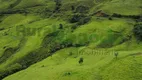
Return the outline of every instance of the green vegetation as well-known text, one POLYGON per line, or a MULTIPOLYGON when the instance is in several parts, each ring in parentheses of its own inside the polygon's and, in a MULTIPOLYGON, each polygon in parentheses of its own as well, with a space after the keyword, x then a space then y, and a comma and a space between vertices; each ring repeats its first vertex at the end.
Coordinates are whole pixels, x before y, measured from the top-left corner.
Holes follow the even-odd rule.
POLYGON ((142 24, 136 24, 134 27, 133 31, 135 36, 136 36, 138 40, 142 41, 142 24))
POLYGON ((142 12, 142 0, 27 0, 0 0, 1 5, 0 6, 0 80, 36 80, 141 80, 142 78, 142 28, 141 16, 142 12))

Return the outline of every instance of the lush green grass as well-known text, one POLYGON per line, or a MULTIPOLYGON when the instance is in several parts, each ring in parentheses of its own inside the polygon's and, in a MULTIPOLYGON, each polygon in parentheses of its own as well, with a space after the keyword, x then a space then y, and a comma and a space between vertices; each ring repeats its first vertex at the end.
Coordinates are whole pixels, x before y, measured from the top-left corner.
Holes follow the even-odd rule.
MULTIPOLYGON (((137 70, 141 70, 141 55, 136 55, 135 57, 131 56, 126 57, 122 55, 129 55, 132 53, 136 53, 139 51, 120 51, 119 57, 117 60, 114 56, 111 51, 108 55, 103 54, 95 55, 87 55, 89 54, 83 55, 77 55, 77 51, 76 48, 67 48, 69 49, 64 49, 60 51, 56 52, 56 54, 34 65, 33 65, 27 69, 17 73, 4 79, 5 80, 18 80, 19 78, 22 80, 28 79, 26 80, 34 79, 39 80, 37 79, 48 80, 46 79, 55 80, 63 80, 61 79, 70 80, 76 80, 80 79, 87 80, 103 80, 115 80, 127 80, 125 79, 134 80, 138 79, 140 80, 142 73, 139 71, 137 70), (82 57, 84 58, 84 62, 83 64, 79 64, 78 62, 80 57, 82 57), (74 53, 70 57, 69 53, 72 52, 74 53), (134 60, 135 58, 135 62, 134 60), (138 65, 135 65, 136 64, 138 65), (136 73, 138 74, 135 74, 136 73)), ((105 50, 104 51, 105 53, 105 50)))
MULTIPOLYGON (((24 70, 9 76, 4 79, 5 80, 22 80, 57 80, 141 80, 142 76, 141 57, 141 53, 142 43, 137 41, 132 32, 133 27, 136 23, 134 19, 126 18, 113 18, 109 21, 108 17, 104 17, 88 16, 92 18, 89 22, 83 25, 79 25, 76 23, 69 23, 69 21, 73 15, 82 13, 74 13, 77 11, 71 9, 80 6, 84 6, 89 8, 87 12, 83 13, 82 14, 87 16, 99 10, 104 10, 102 11, 110 15, 114 13, 125 15, 141 15, 141 0, 102 0, 98 2, 91 0, 64 0, 61 2, 62 6, 61 5, 59 12, 55 11, 56 6, 54 1, 50 0, 28 0, 23 0, 18 4, 14 5, 10 10, 25 10, 29 13, 20 13, 0 15, 0 29, 5 29, 0 31, 0 61, 4 61, 0 63, 0 77, 4 73, 11 74, 13 70, 19 70, 31 66, 24 70), (23 35, 16 27, 24 27, 26 31, 23 35), (27 30, 31 29, 36 29, 35 35, 30 35, 27 30), (79 64, 80 57, 84 59, 83 63, 79 64), (116 52, 120 53, 119 54, 117 59, 114 54, 116 52), (72 28, 76 25, 76 29, 72 28), (21 33, 21 35, 17 35, 17 33, 21 33), (60 28, 62 23, 62 28, 60 28), (41 62, 34 63, 38 61, 41 62), (60 49, 57 48, 60 47, 60 49)), ((1 11, 10 9, 9 5, 14 4, 17 0, 7 1, 0 0, 1 5, 0 6, 1 11)))
MULTIPOLYGON (((2 23, 0 23, 1 27, 0 25, 0 28, 4 28, 6 29, 0 32, 1 34, 0 35, 1 39, 0 43, 1 41, 1 45, 0 45, 2 50, 4 50, 3 47, 16 47, 18 45, 21 38, 20 36, 17 36, 16 31, 16 26, 20 25, 25 24, 36 19, 36 17, 31 15, 27 16, 25 16, 18 14, 13 14, 15 15, 10 15, 5 18, 4 19, 2 23), (16 38, 17 37, 19 38, 16 38)), ((3 52, 1 52, 0 54, 1 56, 3 52)))
MULTIPOLYGON (((11 64, 19 59, 23 57, 30 52, 37 49, 41 46, 41 43, 44 37, 53 30, 54 30, 53 28, 51 28, 53 25, 55 26, 55 30, 56 30, 56 25, 57 23, 58 25, 58 21, 56 24, 51 24, 53 23, 52 22, 57 20, 51 20, 45 19, 47 20, 42 20, 38 21, 35 23, 30 24, 26 24, 24 25, 26 30, 26 28, 31 28, 31 29, 35 28, 37 29, 41 28, 40 32, 36 32, 33 36, 27 35, 28 36, 23 36, 23 34, 21 35, 17 35, 17 32, 20 33, 22 32, 18 32, 16 29, 16 26, 11 29, 13 31, 11 31, 12 33, 10 35, 6 36, 7 37, 11 39, 8 39, 3 36, 4 38, 3 38, 1 39, 5 41, 6 45, 8 42, 6 42, 7 41, 3 39, 7 39, 9 41, 15 40, 6 47, 14 47, 14 45, 19 47, 18 44, 20 44, 16 42, 21 41, 21 39, 24 39, 26 42, 21 46, 20 51, 17 51, 15 55, 10 57, 7 61, 4 62, 6 63, 1 64, 0 67, 2 69, 10 64, 11 64), (50 29, 50 32, 48 32, 49 30, 50 29), (13 46, 8 46, 11 45, 13 46)), ((4 43, 0 43, 3 44, 2 47, 6 46, 5 45, 4 43)), ((24 34, 28 34, 26 33, 28 32, 24 33, 24 34)))
MULTIPOLYGON (((71 39, 73 39, 73 44, 81 44, 80 42, 85 43, 84 39, 80 38, 80 36, 75 37, 71 35, 77 35, 80 33, 88 33, 92 34, 96 32, 97 32, 97 35, 94 36, 99 36, 98 39, 94 39, 97 41, 91 40, 90 45, 86 46, 88 47, 90 52, 93 50, 91 49, 95 50, 100 51, 96 56, 90 53, 84 52, 84 55, 78 55, 78 51, 77 48, 70 48, 64 49, 60 51, 55 53, 56 54, 51 57, 49 57, 43 61, 32 66, 26 70, 25 70, 14 75, 15 76, 20 76, 26 73, 25 77, 21 77, 24 79, 22 80, 29 79, 36 79, 37 77, 32 78, 34 77, 31 76, 38 75, 38 79, 44 79, 42 80, 51 79, 66 79, 68 80, 69 78, 77 80, 82 78, 90 80, 95 78, 104 75, 99 73, 100 69, 101 68, 107 64, 115 62, 112 60, 115 59, 114 52, 111 50, 118 50, 120 51, 119 55, 120 57, 124 57, 131 54, 141 52, 140 50, 141 48, 141 44, 137 44, 134 39, 130 40, 133 43, 126 42, 120 45, 117 44, 119 44, 121 41, 119 38, 124 39, 131 30, 131 28, 127 28, 128 26, 131 27, 126 21, 125 19, 118 19, 111 21, 105 19, 100 21, 98 21, 94 19, 91 19, 93 20, 89 23, 78 28, 72 33, 68 33, 70 40, 71 39), (92 49, 95 48, 100 44, 105 45, 107 42, 107 44, 111 44, 114 46, 117 45, 119 46, 108 49, 108 50, 110 54, 105 55, 108 52, 103 49, 92 49), (110 34, 114 34, 115 37, 117 35, 111 32, 111 30, 115 30, 119 32, 119 30, 121 31, 124 29, 125 32, 121 32, 121 34, 125 37, 117 36, 116 40, 114 37, 113 43, 114 43, 113 45, 111 40, 113 36, 114 35, 109 35, 111 37, 108 37, 109 32, 110 34), (80 57, 82 57, 84 58, 84 62, 81 66, 78 62, 80 57), (109 40, 106 42, 102 42, 105 40, 103 39, 109 40), (98 30, 98 32, 93 30, 96 29, 98 30), (102 50, 103 52, 104 50, 104 54, 101 53, 102 50), (127 50, 131 50, 132 48, 132 52, 127 50), (70 55, 70 53, 73 53, 73 55, 70 55), (97 73, 93 73, 97 71, 99 72, 97 73), (98 27, 101 26, 105 28, 98 27), (68 71, 69 73, 71 75, 68 75, 68 71), (53 78, 54 75, 58 75, 54 77, 53 78), (97 75, 92 75, 92 74, 96 74, 97 75), (122 26, 121 25, 124 25, 124 27, 122 26), (111 25, 111 26, 108 25, 112 24, 111 25), (121 26, 121 28, 117 28, 120 27, 121 26), (76 43, 76 42, 78 42, 80 43, 76 43), (79 73, 84 73, 82 74, 79 73), (103 35, 102 33, 103 31, 103 35)), ((7 63, 2 64, 1 66, 3 65, 3 67, 9 64, 21 56, 22 56, 26 55, 23 53, 29 53, 24 51, 37 49, 38 45, 40 44, 41 38, 39 37, 29 37, 28 40, 23 48, 17 53, 16 52, 15 58, 13 57, 7 61, 7 63), (32 40, 32 45, 30 45, 30 43, 32 40), (36 41, 33 40, 36 39, 36 41), (35 41, 35 46, 34 44, 35 41)), ((16 78, 12 76, 12 77, 7 78, 11 80, 13 79, 16 79, 17 77, 16 78)), ((103 76, 105 80, 105 78, 107 77, 103 76)), ((41 22, 44 23, 44 21, 41 22)), ((107 47, 107 46, 108 45, 104 46, 107 47)), ((85 48, 83 49, 84 51, 85 49, 85 48)), ((40 20, 39 23, 40 25, 40 20)))
POLYGON ((95 10, 100 9, 98 10, 102 10, 107 13, 111 14, 116 13, 126 15, 140 15, 142 12, 141 13, 142 9, 140 8, 142 1, 140 0, 136 0, 138 1, 132 0, 114 0, 108 1, 110 0, 106 1, 108 0, 103 0, 108 2, 104 2, 101 4, 97 5, 97 9, 95 6, 94 8, 95 10))

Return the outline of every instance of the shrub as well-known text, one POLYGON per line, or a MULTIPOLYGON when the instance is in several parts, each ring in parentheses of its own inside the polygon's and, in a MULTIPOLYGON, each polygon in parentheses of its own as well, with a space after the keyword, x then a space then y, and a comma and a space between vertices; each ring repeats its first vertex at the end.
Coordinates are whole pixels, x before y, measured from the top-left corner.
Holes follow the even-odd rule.
POLYGON ((83 62, 83 58, 80 58, 79 63, 80 64, 84 63, 83 62))
POLYGON ((63 75, 66 76, 72 75, 71 74, 71 72, 67 72, 63 75))
POLYGON ((136 40, 142 41, 142 24, 136 24, 135 26, 134 24, 134 28, 133 30, 134 36, 138 39, 136 40))
POLYGON ((55 0, 56 6, 54 13, 55 12, 59 12, 60 9, 62 4, 61 5, 61 0, 55 0))
POLYGON ((112 18, 110 17, 107 19, 112 20, 112 18))
POLYGON ((120 53, 116 52, 114 53, 116 60, 117 58, 119 54, 120 53))
POLYGON ((142 22, 142 16, 138 19, 136 19, 136 22, 142 22))
POLYGON ((63 29, 63 25, 61 24, 59 24, 59 29, 63 29))
POLYGON ((92 17, 81 14, 76 14, 75 16, 74 14, 70 20, 71 23, 77 23, 77 25, 83 25, 87 23, 92 19, 90 18, 92 17))
POLYGON ((75 15, 74 14, 70 20, 71 23, 75 23, 80 21, 83 17, 86 17, 84 15, 76 14, 75 15))
POLYGON ((0 28, 0 31, 4 30, 4 28, 0 28))
POLYGON ((85 13, 90 9, 86 6, 81 5, 77 7, 76 10, 77 13, 85 13))
POLYGON ((122 16, 122 15, 115 13, 114 12, 112 16, 115 17, 121 18, 122 16))
POLYGON ((77 28, 79 26, 76 24, 72 26, 71 29, 73 30, 77 28))
POLYGON ((73 6, 71 6, 72 11, 76 10, 75 9, 75 7, 73 6))
POLYGON ((78 25, 83 25, 87 23, 91 20, 91 17, 84 17, 86 18, 82 18, 78 23, 78 25))

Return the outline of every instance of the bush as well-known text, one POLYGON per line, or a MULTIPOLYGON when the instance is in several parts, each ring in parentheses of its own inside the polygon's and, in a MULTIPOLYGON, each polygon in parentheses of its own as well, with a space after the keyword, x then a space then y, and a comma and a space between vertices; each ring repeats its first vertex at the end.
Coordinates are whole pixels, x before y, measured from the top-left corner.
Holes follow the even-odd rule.
POLYGON ((82 64, 84 59, 81 57, 79 61, 79 64, 82 64))
POLYGON ((79 26, 76 24, 72 26, 71 29, 73 30, 77 28, 79 26))
POLYGON ((135 26, 134 24, 134 28, 133 30, 134 36, 138 39, 136 40, 142 41, 142 24, 136 24, 135 26))
POLYGON ((125 15, 114 13, 113 13, 112 17, 122 18, 122 17, 126 18, 139 19, 142 17, 138 15, 125 15))
POLYGON ((0 31, 4 30, 4 28, 0 28, 0 31))
POLYGON ((75 23, 80 21, 81 19, 85 17, 84 15, 76 14, 75 15, 74 14, 70 20, 71 23, 75 23))
POLYGON ((73 6, 71 6, 72 11, 76 10, 75 9, 75 7, 73 6))
POLYGON ((136 24, 134 27, 133 32, 135 36, 137 39, 137 40, 142 41, 142 24, 136 24))
POLYGON ((122 15, 115 13, 113 13, 112 17, 116 17, 121 18, 122 16, 122 15))
POLYGON ((63 24, 59 24, 59 29, 63 29, 63 24))
POLYGON ((136 19, 136 22, 142 22, 142 16, 138 19, 136 19))
POLYGON ((87 23, 91 20, 91 17, 89 16, 84 15, 80 14, 75 14, 77 15, 73 15, 73 16, 70 20, 71 23, 77 23, 77 25, 83 25, 87 23))
POLYGON ((91 17, 86 17, 82 19, 78 22, 78 25, 83 25, 87 23, 91 20, 91 17))
POLYGON ((54 13, 55 12, 59 12, 62 4, 61 5, 61 0, 55 0, 56 6, 54 13))
POLYGON ((110 20, 112 20, 112 17, 107 18, 110 20))
POLYGON ((89 8, 86 6, 81 6, 83 5, 79 6, 76 8, 76 12, 79 13, 84 13, 88 12, 89 8))

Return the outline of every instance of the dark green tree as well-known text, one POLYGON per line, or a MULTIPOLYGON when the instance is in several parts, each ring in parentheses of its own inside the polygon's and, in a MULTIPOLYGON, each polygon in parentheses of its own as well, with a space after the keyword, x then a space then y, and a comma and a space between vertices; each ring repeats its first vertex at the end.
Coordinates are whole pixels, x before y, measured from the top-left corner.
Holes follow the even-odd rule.
POLYGON ((120 53, 116 52, 114 54, 117 60, 118 57, 118 54, 120 53))
POLYGON ((81 57, 79 61, 79 64, 82 64, 84 60, 82 57, 81 57))
POLYGON ((142 41, 142 24, 138 24, 134 25, 133 31, 134 35, 137 39, 137 40, 142 41))

